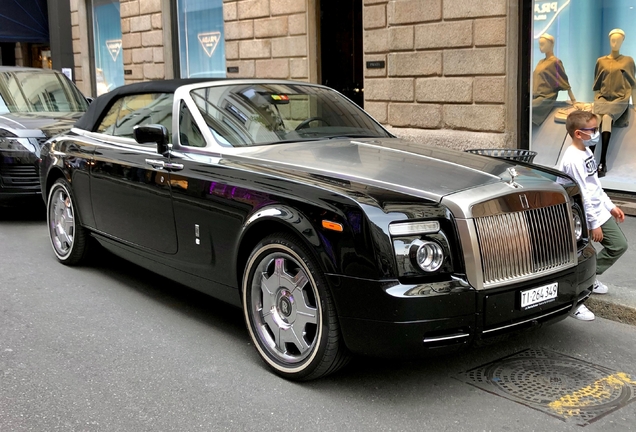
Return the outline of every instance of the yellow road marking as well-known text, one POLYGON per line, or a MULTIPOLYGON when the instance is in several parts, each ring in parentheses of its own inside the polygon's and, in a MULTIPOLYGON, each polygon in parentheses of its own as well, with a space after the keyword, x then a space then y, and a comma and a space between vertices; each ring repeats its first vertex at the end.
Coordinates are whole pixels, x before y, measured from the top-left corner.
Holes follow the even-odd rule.
POLYGON ((548 406, 558 414, 568 417, 578 416, 583 408, 603 403, 611 397, 614 390, 618 389, 626 384, 636 385, 636 381, 632 380, 630 374, 620 372, 603 378, 596 381, 590 385, 582 388, 564 396, 550 403, 548 406))

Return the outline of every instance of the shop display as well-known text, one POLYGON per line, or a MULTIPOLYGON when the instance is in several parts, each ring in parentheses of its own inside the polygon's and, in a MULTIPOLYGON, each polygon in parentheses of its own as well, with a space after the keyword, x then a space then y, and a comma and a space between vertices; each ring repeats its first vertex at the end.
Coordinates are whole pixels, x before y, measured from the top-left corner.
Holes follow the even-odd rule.
POLYGON ((592 147, 603 186, 617 191, 636 192, 636 114, 634 103, 636 96, 636 36, 631 29, 636 19, 636 0, 561 1, 558 7, 551 8, 555 3, 544 0, 533 0, 535 12, 532 16, 530 63, 525 71, 531 75, 528 90, 530 112, 527 119, 530 136, 529 149, 537 152, 536 163, 557 167, 570 140, 565 129, 565 120, 570 112, 578 109, 592 112, 597 115, 600 137, 598 145, 592 147))
POLYGON ((601 157, 598 170, 599 177, 605 176, 607 170, 606 159, 612 129, 612 125, 623 127, 628 124, 628 109, 630 98, 636 94, 635 65, 632 57, 620 54, 620 49, 625 39, 625 32, 620 29, 614 29, 609 32, 609 37, 611 50, 610 54, 599 58, 596 63, 593 90, 595 91, 594 112, 601 117, 601 157))
POLYGON ((540 52, 545 54, 545 58, 540 60, 533 73, 533 81, 532 122, 536 125, 542 124, 551 112, 555 104, 559 91, 567 91, 571 101, 576 102, 566 73, 562 63, 554 54, 554 37, 544 32, 539 39, 540 52))

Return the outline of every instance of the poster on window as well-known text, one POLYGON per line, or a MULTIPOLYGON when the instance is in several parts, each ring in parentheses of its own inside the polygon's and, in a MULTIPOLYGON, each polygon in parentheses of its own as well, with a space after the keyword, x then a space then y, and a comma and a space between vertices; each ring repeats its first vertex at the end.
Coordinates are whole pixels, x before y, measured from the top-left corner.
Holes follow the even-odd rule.
POLYGON ((223 0, 177 0, 178 9, 180 76, 184 78, 195 77, 208 77, 221 78, 226 76, 225 65, 225 54, 223 24, 223 0))
POLYGON ((98 96, 124 84, 124 74, 122 44, 122 36, 120 14, 120 4, 118 0, 100 0, 94 2, 93 13, 93 29, 94 39, 96 92, 98 96))

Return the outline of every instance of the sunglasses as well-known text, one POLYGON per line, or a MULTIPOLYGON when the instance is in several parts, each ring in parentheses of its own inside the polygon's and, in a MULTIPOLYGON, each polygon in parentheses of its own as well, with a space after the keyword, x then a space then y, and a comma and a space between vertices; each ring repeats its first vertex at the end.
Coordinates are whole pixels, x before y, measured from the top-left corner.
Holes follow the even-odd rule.
POLYGON ((592 133, 590 134, 595 134, 599 131, 599 127, 595 127, 591 128, 582 128, 578 130, 581 131, 585 131, 587 133, 588 131, 592 133))

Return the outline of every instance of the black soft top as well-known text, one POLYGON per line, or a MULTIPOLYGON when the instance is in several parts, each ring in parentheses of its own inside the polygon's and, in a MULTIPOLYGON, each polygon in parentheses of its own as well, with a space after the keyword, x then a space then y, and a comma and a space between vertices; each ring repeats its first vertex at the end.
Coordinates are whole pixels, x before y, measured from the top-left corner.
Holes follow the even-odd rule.
POLYGON ((80 119, 75 123, 74 127, 88 131, 95 131, 99 125, 102 118, 113 103, 122 96, 149 93, 174 93, 177 88, 185 85, 206 82, 212 82, 222 80, 218 78, 192 78, 188 79, 177 79, 150 81, 126 85, 113 89, 113 90, 98 97, 90 104, 88 109, 80 119))

